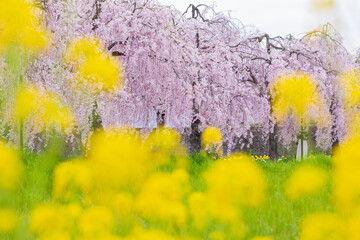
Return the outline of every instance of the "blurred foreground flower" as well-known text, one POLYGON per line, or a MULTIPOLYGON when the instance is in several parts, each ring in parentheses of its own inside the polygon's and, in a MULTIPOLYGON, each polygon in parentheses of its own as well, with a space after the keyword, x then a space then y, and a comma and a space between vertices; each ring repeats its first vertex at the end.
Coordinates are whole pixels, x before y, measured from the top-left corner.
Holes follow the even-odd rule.
POLYGON ((325 171, 317 167, 308 165, 304 165, 297 168, 287 181, 285 184, 285 194, 287 198, 293 201, 306 196, 314 194, 318 192, 325 186, 327 178, 325 171))
POLYGON ((340 217, 333 213, 323 212, 325 213, 317 213, 311 214, 307 216, 302 220, 300 228, 300 235, 299 240, 342 240, 347 239, 344 229, 344 222, 340 218, 340 217))
POLYGON ((348 121, 347 132, 346 139, 358 137, 360 137, 360 112, 357 112, 350 114, 348 121))
POLYGON ((115 225, 115 218, 112 212, 109 208, 102 206, 97 206, 95 207, 89 208, 84 211, 80 217, 79 222, 79 227, 80 231, 84 237, 88 238, 100 239, 102 235, 106 234, 110 234, 112 232, 115 225))
POLYGON ((360 70, 358 69, 351 69, 342 73, 339 77, 339 83, 341 87, 342 87, 344 100, 347 108, 352 108, 359 104, 360 102, 360 70))
POLYGON ((75 121, 72 111, 62 103, 58 97, 53 93, 42 90, 41 89, 31 85, 24 85, 19 87, 19 89, 16 95, 14 110, 17 118, 21 121, 25 120, 26 118, 30 118, 30 124, 36 128, 40 132, 44 127, 49 126, 58 126, 64 129, 72 128, 75 121))
POLYGON ((174 167, 186 168, 188 164, 187 157, 187 151, 185 147, 181 143, 181 136, 175 130, 170 128, 160 127, 149 134, 149 136, 145 139, 144 144, 145 149, 148 153, 149 161, 148 159, 149 164, 153 165, 153 167, 160 167, 170 163, 171 157, 175 158, 176 162, 174 167))
POLYGON ((209 170, 204 175, 208 188, 208 193, 211 200, 219 200, 218 204, 234 204, 238 206, 255 207, 262 205, 265 201, 266 197, 267 185, 265 177, 263 172, 259 166, 247 156, 242 154, 235 154, 215 162, 209 170))
POLYGON ((190 189, 190 185, 188 173, 183 168, 170 173, 153 173, 144 184, 141 191, 136 200, 136 209, 144 218, 158 220, 166 224, 182 227, 186 224, 187 216, 186 206, 182 203, 185 195, 190 189))
POLYGON ((304 73, 298 72, 299 73, 284 74, 277 78, 273 83, 270 88, 272 98, 273 114, 278 122, 284 122, 291 112, 295 116, 299 126, 303 126, 309 124, 312 119, 320 125, 325 125, 330 122, 330 117, 323 99, 318 93, 315 82, 310 76, 304 73))
POLYGON ((4 142, 0 141, 0 188, 6 189, 9 190, 16 190, 20 185, 22 179, 23 171, 24 171, 23 166, 18 154, 12 147, 8 146, 4 142))
POLYGON ((68 235, 72 234, 76 228, 77 221, 81 214, 83 210, 79 205, 75 204, 62 205, 55 203, 44 203, 39 205, 33 210, 30 215, 30 223, 29 228, 30 232, 38 234, 45 236, 48 235, 52 235, 60 233, 68 235))
POLYGON ((271 240, 273 239, 269 237, 259 236, 260 237, 255 237, 250 240, 271 240))
POLYGON ((91 140, 88 160, 93 172, 94 176, 96 187, 102 189, 139 189, 141 185, 148 175, 150 167, 148 160, 147 152, 144 150, 140 136, 128 129, 123 129, 117 130, 96 133, 91 140))
POLYGON ((7 47, 12 44, 17 44, 24 48, 24 49, 32 52, 36 52, 46 47, 49 38, 48 33, 44 31, 41 27, 38 22, 39 22, 34 13, 34 7, 28 1, 22 0, 14 0, 10 1, 2 0, 0 2, 0 52, 4 50, 7 47))
POLYGON ((90 84, 90 85, 95 91, 99 91, 103 90, 108 91, 119 89, 124 82, 124 70, 122 64, 115 58, 111 56, 104 51, 105 46, 98 39, 91 37, 84 37, 76 39, 72 42, 69 43, 65 56, 65 60, 66 62, 75 66, 77 73, 75 85, 79 84, 83 89, 90 84))
POLYGON ((222 144, 223 136, 221 132, 218 128, 212 126, 208 126, 203 132, 201 138, 203 147, 206 149, 204 150, 210 153, 214 153, 220 155, 222 154, 222 144))
POLYGON ((69 200, 75 196, 78 196, 78 194, 89 194, 93 187, 94 181, 90 167, 86 163, 85 161, 81 160, 71 160, 73 161, 68 161, 60 163, 56 168, 54 173, 53 196, 58 199, 69 200))
POLYGON ((360 207, 360 177, 359 179, 360 171, 360 154, 359 150, 360 142, 360 136, 356 136, 348 139, 339 147, 335 151, 333 159, 334 165, 333 174, 334 184, 333 195, 334 193, 335 206, 340 210, 349 212, 360 207))
POLYGON ((175 240, 178 238, 171 236, 165 232, 160 230, 146 230, 142 228, 138 227, 136 227, 130 236, 127 238, 125 239, 134 240, 144 240, 148 239, 159 240, 175 240))
POLYGON ((205 192, 193 192, 189 197, 189 211, 195 228, 202 231, 210 221, 215 221, 227 227, 226 236, 235 239, 242 238, 245 232, 244 224, 241 217, 241 209, 245 207, 258 207, 264 204, 266 198, 267 186, 266 180, 264 174, 259 166, 247 156, 242 154, 233 154, 235 155, 215 161, 211 167, 204 173, 204 177, 207 187, 205 192))
POLYGON ((226 238, 226 234, 222 231, 214 231, 209 234, 209 239, 212 240, 225 240, 226 238))
POLYGON ((16 229, 17 226, 19 221, 19 217, 17 213, 14 211, 10 209, 0 209, 0 234, 3 233, 7 233, 11 232, 16 229))

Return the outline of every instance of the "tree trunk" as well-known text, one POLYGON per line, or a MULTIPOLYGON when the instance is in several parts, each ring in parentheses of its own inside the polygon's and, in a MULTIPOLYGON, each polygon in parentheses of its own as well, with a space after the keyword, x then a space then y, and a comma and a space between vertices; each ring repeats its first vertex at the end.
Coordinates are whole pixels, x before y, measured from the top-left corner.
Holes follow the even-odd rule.
MULTIPOLYGON (((197 116, 199 113, 199 109, 196 103, 196 94, 195 87, 200 80, 200 74, 198 71, 198 75, 197 82, 195 79, 192 84, 193 96, 193 104, 192 108, 193 112, 193 120, 191 124, 190 134, 189 138, 190 148, 190 152, 192 153, 196 153, 200 151, 201 147, 201 140, 200 125, 201 123, 197 116)), ((195 39, 196 41, 196 46, 198 50, 200 45, 199 33, 196 33, 195 39)))
POLYGON ((101 118, 98 113, 97 110, 98 108, 96 100, 93 107, 92 116, 92 127, 93 131, 98 131, 103 129, 102 122, 101 118))
MULTIPOLYGON (((331 150, 331 154, 333 154, 335 149, 337 148, 339 144, 339 140, 338 137, 335 137, 335 141, 333 141, 331 150)), ((332 134, 333 136, 333 133, 332 134)))
POLYGON ((334 114, 334 110, 336 103, 337 105, 336 100, 332 100, 331 103, 329 111, 331 116, 331 136, 333 141, 332 144, 331 154, 333 153, 335 148, 339 145, 339 139, 336 132, 336 122, 334 114))
POLYGON ((196 119, 196 120, 192 122, 191 127, 191 132, 189 137, 190 149, 190 153, 196 153, 200 151, 201 147, 201 134, 199 129, 200 125, 200 120, 196 119))
POLYGON ((276 124, 274 127, 274 131, 271 133, 270 133, 268 141, 269 149, 269 157, 274 160, 276 160, 278 157, 278 150, 277 152, 278 146, 278 140, 276 135, 277 135, 278 130, 276 124))
POLYGON ((157 111, 157 124, 158 128, 161 127, 163 127, 165 124, 165 112, 157 111))

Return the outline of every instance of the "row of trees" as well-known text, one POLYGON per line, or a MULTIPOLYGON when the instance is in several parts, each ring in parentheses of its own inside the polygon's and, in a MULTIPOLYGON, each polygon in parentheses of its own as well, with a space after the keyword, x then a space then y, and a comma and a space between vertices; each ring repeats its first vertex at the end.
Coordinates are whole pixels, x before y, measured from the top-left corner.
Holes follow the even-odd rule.
MULTIPOLYGON (((52 33, 52 45, 47 51, 35 59, 27 70, 26 80, 46 89, 56 92, 75 112, 77 123, 76 131, 69 135, 69 141, 76 141, 75 136, 80 135, 83 145, 95 127, 107 127, 115 125, 136 125, 146 131, 156 127, 156 123, 168 125, 189 136, 192 151, 200 150, 200 134, 204 128, 210 125, 219 127, 230 149, 239 143, 242 147, 252 144, 252 129, 255 125, 270 146, 269 152, 272 158, 276 156, 276 145, 279 140, 288 145, 296 139, 301 130, 292 117, 277 125, 272 113, 269 85, 281 74, 301 71, 311 75, 316 81, 319 93, 325 100, 326 107, 331 115, 329 124, 317 128, 316 137, 318 146, 328 149, 342 140, 345 135, 346 119, 337 80, 340 73, 356 67, 359 62, 343 47, 341 36, 328 24, 298 39, 290 35, 285 37, 272 37, 256 29, 243 26, 224 14, 216 12, 206 5, 190 5, 184 13, 153 1, 73 0, 49 0, 37 2, 44 24, 52 33), (123 63, 125 71, 125 85, 118 91, 71 90, 69 84, 76 74, 75 70, 64 61, 64 57, 68 43, 73 39, 83 35, 96 37, 106 42, 106 50, 123 63)), ((27 128, 28 145, 32 147, 31 136, 37 133, 33 129, 27 128)))

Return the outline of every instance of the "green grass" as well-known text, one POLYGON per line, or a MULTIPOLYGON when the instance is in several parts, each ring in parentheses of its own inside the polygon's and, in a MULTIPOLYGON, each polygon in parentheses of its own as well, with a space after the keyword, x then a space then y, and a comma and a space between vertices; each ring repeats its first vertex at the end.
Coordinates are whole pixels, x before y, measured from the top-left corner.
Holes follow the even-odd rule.
MULTIPOLYGON (((284 195, 284 183, 295 169, 300 165, 306 163, 318 166, 324 169, 328 172, 330 178, 331 164, 330 158, 324 155, 319 155, 309 158, 301 163, 292 160, 285 162, 258 162, 259 166, 264 170, 268 184, 268 197, 265 205, 260 208, 251 208, 243 209, 242 213, 242 217, 246 225, 247 234, 244 239, 249 239, 256 236, 267 236, 271 237, 275 240, 288 240, 297 239, 299 234, 299 225, 301 218, 312 212, 323 211, 332 211, 331 194, 331 178, 323 190, 316 195, 308 197, 292 202, 286 199, 284 195)), ((26 152, 23 156, 24 164, 26 169, 22 188, 17 192, 16 196, 8 196, 7 203, 1 202, 7 206, 10 202, 15 203, 17 208, 21 214, 22 224, 18 231, 11 235, 0 235, 0 239, 34 239, 26 230, 28 226, 28 217, 29 213, 37 204, 51 200, 51 190, 52 172, 57 163, 62 160, 61 154, 62 148, 57 145, 53 145, 48 151, 38 156, 26 152), (16 201, 11 201, 11 199, 16 199, 16 201)), ((190 161, 189 171, 191 184, 193 191, 203 191, 207 188, 201 174, 210 167, 214 159, 200 155, 193 155, 189 157, 190 161)), ((205 230, 205 232, 193 234, 206 240, 209 233, 215 230, 224 229, 212 222, 205 230)), ((117 229, 116 232, 127 232, 129 229, 117 229)), ((5 194, 0 193, 0 197, 5 198, 5 194)), ((171 171, 171 167, 165 171, 171 171)))
MULTIPOLYGON (((332 211, 330 183, 327 184, 326 188, 316 195, 308 197, 292 202, 287 200, 283 194, 284 190, 283 188, 284 183, 291 173, 299 164, 298 162, 276 163, 271 162, 261 164, 266 173, 269 188, 268 195, 268 199, 265 205, 259 209, 247 209, 243 214, 248 226, 248 236, 264 235, 271 236, 275 239, 297 239, 299 231, 299 224, 302 217, 310 213, 318 211, 332 211)), ((308 163, 320 166, 328 171, 330 171, 327 158, 323 156, 318 156, 317 158, 311 159, 306 159, 308 163)))
MULTIPOLYGON (((306 216, 307 214, 319 211, 332 211, 331 194, 331 179, 329 179, 327 186, 322 191, 315 195, 304 198, 293 202, 286 199, 284 195, 284 183, 295 169, 300 165, 305 163, 314 165, 320 167, 328 172, 330 178, 331 164, 331 158, 322 154, 307 158, 304 162, 299 162, 292 160, 285 162, 275 162, 271 161, 265 162, 258 162, 266 174, 266 178, 268 183, 268 198, 265 205, 259 209, 249 208, 243 210, 243 218, 245 222, 247 231, 245 240, 258 236, 267 236, 271 237, 275 240, 285 240, 297 239, 299 234, 299 225, 302 217, 306 216)), ((194 190, 204 190, 204 183, 201 177, 201 173, 209 166, 213 160, 204 158, 202 162, 198 161, 194 161, 191 167, 192 183, 194 190)))

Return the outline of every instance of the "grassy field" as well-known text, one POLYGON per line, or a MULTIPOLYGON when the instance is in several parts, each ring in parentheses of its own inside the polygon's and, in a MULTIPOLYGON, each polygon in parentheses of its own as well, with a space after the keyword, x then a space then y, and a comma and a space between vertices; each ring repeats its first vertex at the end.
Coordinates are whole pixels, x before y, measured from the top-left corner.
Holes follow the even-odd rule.
MULTIPOLYGON (((269 188, 268 191, 268 197, 265 205, 259 208, 248 208, 243 210, 243 216, 247 230, 246 239, 250 239, 257 236, 267 236, 277 240, 286 239, 298 239, 299 233, 299 225, 302 218, 310 213, 325 211, 333 211, 331 196, 331 180, 329 179, 325 188, 315 195, 305 197, 296 201, 291 201, 286 198, 284 194, 284 185, 286 181, 297 167, 306 164, 317 166, 325 170, 330 176, 331 166, 331 158, 322 154, 321 155, 311 156, 302 162, 298 162, 293 159, 285 162, 276 162, 272 161, 264 162, 259 161, 258 163, 265 172, 269 188)), ((195 189, 204 189, 204 184, 200 174, 213 163, 213 159, 200 159, 192 165, 192 184, 195 189)), ((215 229, 208 229, 209 233, 215 229)))
POLYGON ((268 200, 264 206, 257 210, 248 210, 243 214, 248 224, 248 232, 249 236, 264 235, 271 236, 275 239, 298 239, 300 219, 310 213, 321 211, 332 211, 331 196, 331 185, 329 181, 326 187, 317 194, 300 199, 296 201, 288 201, 284 195, 284 184, 291 174, 300 164, 309 163, 325 169, 329 174, 331 166, 329 157, 323 155, 319 155, 314 157, 306 159, 303 163, 300 163, 293 161, 282 163, 269 162, 260 164, 265 171, 269 185, 268 200))
MULTIPOLYGON (((308 214, 321 211, 333 211, 333 205, 331 201, 331 181, 330 177, 331 165, 331 161, 330 157, 323 155, 309 156, 304 162, 297 162, 291 159, 286 161, 276 162, 270 160, 266 162, 262 161, 255 162, 264 172, 268 187, 265 203, 258 207, 244 207, 241 211, 241 217, 245 227, 245 233, 241 239, 251 239, 258 236, 266 236, 272 239, 298 239, 299 233, 299 227, 301 219, 308 214), (329 177, 325 188, 313 195, 305 197, 295 201, 290 201, 284 194, 284 185, 295 169, 304 164, 308 164, 313 165, 325 170, 329 177)), ((6 192, 0 193, 1 201, 2 204, 16 209, 20 214, 20 222, 17 228, 13 233, 0 235, 0 239, 36 239, 34 234, 28 232, 29 222, 29 216, 32 210, 37 206, 45 202, 53 202, 52 189, 53 171, 58 164, 63 161, 61 154, 62 150, 58 145, 52 145, 47 152, 36 156, 26 153, 22 156, 25 168, 24 180, 20 189, 16 193, 6 192)), ((204 178, 204 173, 213 166, 214 162, 219 161, 201 154, 188 157, 190 164, 188 170, 190 178, 191 192, 197 191, 202 192, 206 191, 207 187, 204 178)), ((185 231, 182 229, 171 230, 171 232, 184 237, 180 239, 186 239, 189 234, 197 239, 236 239, 235 237, 212 234, 218 232, 226 232, 227 228, 215 221, 210 221, 202 231, 194 230, 190 227, 185 231)), ((121 236, 127 234, 131 231, 129 227, 121 223, 116 225, 114 232, 121 236)), ((142 225, 146 228, 157 228, 159 223, 146 222, 142 225)), ((162 172, 172 172, 174 166, 171 164, 161 169, 162 172)), ((45 239, 59 239, 54 237, 45 239)), ((221 207, 217 211, 222 211, 221 207)), ((72 239, 77 239, 75 235, 72 239)), ((163 229, 162 224, 159 228, 163 229)))

